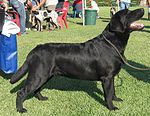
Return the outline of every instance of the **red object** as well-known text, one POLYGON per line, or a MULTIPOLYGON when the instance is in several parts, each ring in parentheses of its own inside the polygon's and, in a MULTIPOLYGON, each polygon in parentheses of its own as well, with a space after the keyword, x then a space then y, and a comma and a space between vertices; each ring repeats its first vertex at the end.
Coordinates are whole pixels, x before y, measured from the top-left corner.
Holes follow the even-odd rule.
POLYGON ((58 22, 62 30, 63 28, 64 30, 63 20, 66 27, 67 28, 68 28, 67 17, 68 10, 69 6, 69 2, 67 1, 65 1, 63 5, 63 7, 60 13, 62 14, 58 16, 58 22))
MULTIPOLYGON (((13 11, 8 11, 8 12, 9 15, 13 15, 13 19, 11 21, 16 23, 19 28, 20 28, 20 23, 19 14, 15 11, 11 10, 13 11)), ((21 32, 19 32, 18 35, 19 37, 21 34, 21 32)))
MULTIPOLYGON (((20 29, 20 22, 19 15, 16 11, 12 10, 8 11, 9 16, 10 15, 13 15, 13 19, 11 21, 15 22, 20 29)), ((19 32, 18 34, 20 37, 21 33, 21 32, 19 32)), ((1 5, 3 2, 0 2, 1 5)))
POLYGON ((32 8, 32 4, 31 0, 27 0, 27 5, 31 8, 32 8))
POLYGON ((82 4, 82 0, 78 0, 74 1, 73 5, 80 4, 82 4))

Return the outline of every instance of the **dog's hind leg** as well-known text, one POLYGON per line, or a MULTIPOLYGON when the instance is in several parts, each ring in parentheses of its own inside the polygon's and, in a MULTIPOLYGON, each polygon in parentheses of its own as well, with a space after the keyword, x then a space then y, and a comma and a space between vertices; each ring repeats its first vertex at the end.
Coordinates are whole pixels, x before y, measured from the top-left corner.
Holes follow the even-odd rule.
POLYGON ((34 92, 36 94, 34 96, 39 100, 43 101, 48 100, 48 97, 42 95, 41 93, 41 89, 43 85, 45 85, 48 81, 49 80, 54 76, 52 76, 42 85, 41 86, 39 89, 34 92))
MULTIPOLYGON (((23 113, 27 111, 24 107, 23 109, 23 103, 28 95, 29 95, 35 92, 36 91, 47 81, 45 77, 44 76, 45 80, 43 78, 42 80, 42 75, 40 76, 33 77, 33 75, 28 77, 24 87, 19 91, 17 93, 16 103, 16 107, 18 112, 23 113)), ((38 93, 38 96, 40 96, 40 93, 38 93)))
POLYGON ((38 87, 40 88, 34 92, 36 94, 34 96, 39 100, 43 101, 48 100, 48 97, 42 95, 41 93, 41 89, 43 86, 44 85, 54 76, 52 74, 52 77, 51 75, 45 83, 42 83, 44 84, 40 86, 42 87, 38 87))
POLYGON ((16 104, 16 108, 18 112, 22 113, 28 111, 24 108, 23 107, 23 103, 25 99, 25 91, 24 93, 25 89, 24 88, 22 89, 21 90, 17 92, 16 104))
POLYGON ((112 101, 113 97, 113 77, 111 76, 109 77, 105 77, 102 82, 102 86, 104 91, 104 97, 107 104, 108 109, 110 110, 114 110, 118 109, 118 108, 114 106, 112 101))
POLYGON ((48 97, 42 95, 40 91, 37 91, 35 95, 35 97, 39 100, 43 101, 48 100, 48 97))

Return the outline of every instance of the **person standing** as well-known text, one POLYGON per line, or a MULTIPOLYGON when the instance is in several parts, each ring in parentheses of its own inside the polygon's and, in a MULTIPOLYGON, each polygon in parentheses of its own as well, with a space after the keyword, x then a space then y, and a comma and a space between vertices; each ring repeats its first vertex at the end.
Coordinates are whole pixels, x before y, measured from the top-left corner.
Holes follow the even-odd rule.
POLYGON ((9 0, 11 6, 18 12, 20 19, 20 30, 21 34, 26 34, 26 14, 25 9, 24 2, 26 2, 26 0, 9 0))
POLYGON ((128 9, 129 9, 131 2, 131 0, 117 0, 118 1, 116 1, 118 5, 119 3, 119 10, 128 9))
POLYGON ((99 9, 98 5, 95 0, 89 0, 89 3, 92 5, 89 7, 95 10, 97 10, 97 18, 101 18, 99 16, 99 9))
POLYGON ((82 16, 82 9, 83 11, 82 6, 82 0, 74 0, 73 5, 72 3, 73 11, 73 15, 74 19, 76 16, 81 18, 82 16))

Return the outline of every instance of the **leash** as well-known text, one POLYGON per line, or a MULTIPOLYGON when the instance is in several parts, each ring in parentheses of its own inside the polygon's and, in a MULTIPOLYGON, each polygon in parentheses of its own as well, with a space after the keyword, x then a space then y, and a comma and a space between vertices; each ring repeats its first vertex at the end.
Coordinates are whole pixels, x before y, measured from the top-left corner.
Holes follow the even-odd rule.
POLYGON ((144 68, 136 67, 128 63, 127 60, 124 59, 124 58, 114 44, 112 43, 102 34, 104 38, 104 40, 110 44, 116 51, 124 63, 128 66, 132 68, 137 70, 144 71, 150 70, 150 68, 144 68))

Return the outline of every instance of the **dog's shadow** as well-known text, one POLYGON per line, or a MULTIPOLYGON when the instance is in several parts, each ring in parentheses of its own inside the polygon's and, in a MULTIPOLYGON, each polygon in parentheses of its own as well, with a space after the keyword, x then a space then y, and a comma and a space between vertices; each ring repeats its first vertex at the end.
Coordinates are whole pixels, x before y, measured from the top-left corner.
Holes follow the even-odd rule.
MULTIPOLYGON (((150 70, 147 70, 143 71, 137 70, 125 65, 124 67, 123 65, 123 69, 124 69, 131 75, 135 78, 146 83, 150 83, 150 70)), ((150 69, 150 67, 148 67, 144 65, 138 63, 130 60, 128 60, 128 63, 136 67, 141 68, 148 69, 146 68, 150 69)))
MULTIPOLYGON (((103 93, 98 87, 97 89, 97 84, 101 84, 99 83, 98 83, 91 81, 76 80, 62 77, 62 76, 60 77, 56 76, 58 77, 54 77, 50 80, 48 82, 43 88, 44 89, 50 89, 50 90, 54 89, 64 91, 81 91, 86 92, 89 96, 93 98, 101 104, 106 107, 106 105, 103 98, 103 93)), ((21 89, 23 85, 25 82, 25 80, 23 80, 23 81, 9 92, 14 93, 21 89)), ((28 99, 30 99, 34 96, 32 95, 27 98, 28 99)))
POLYGON ((103 92, 98 88, 97 89, 97 84, 101 84, 96 82, 90 81, 78 80, 70 79, 62 77, 55 77, 57 78, 53 78, 53 80, 49 81, 48 84, 46 84, 45 88, 52 89, 54 89, 64 91, 81 91, 85 92, 90 96, 103 105, 105 105, 105 103, 103 99, 102 100, 103 96, 103 92))
MULTIPOLYGON (((76 80, 62 77, 62 76, 60 77, 56 76, 58 77, 54 77, 42 88, 45 89, 50 89, 50 90, 54 89, 64 91, 81 91, 86 92, 86 93, 97 101, 104 106, 106 106, 106 105, 103 98, 103 93, 97 86, 97 84, 101 84, 98 82, 99 83, 91 81, 76 80)), ((129 67, 125 65, 124 67, 123 65, 123 69, 124 69, 135 78, 142 81, 146 83, 150 83, 150 71, 138 71, 129 67)), ((14 93, 21 89, 25 81, 24 79, 23 81, 9 92, 14 93)), ((147 67, 141 64, 137 63, 133 61, 127 61, 131 64, 138 67, 147 68, 147 67)), ((28 99, 29 99, 33 97, 33 95, 32 95, 27 98, 28 99)))

